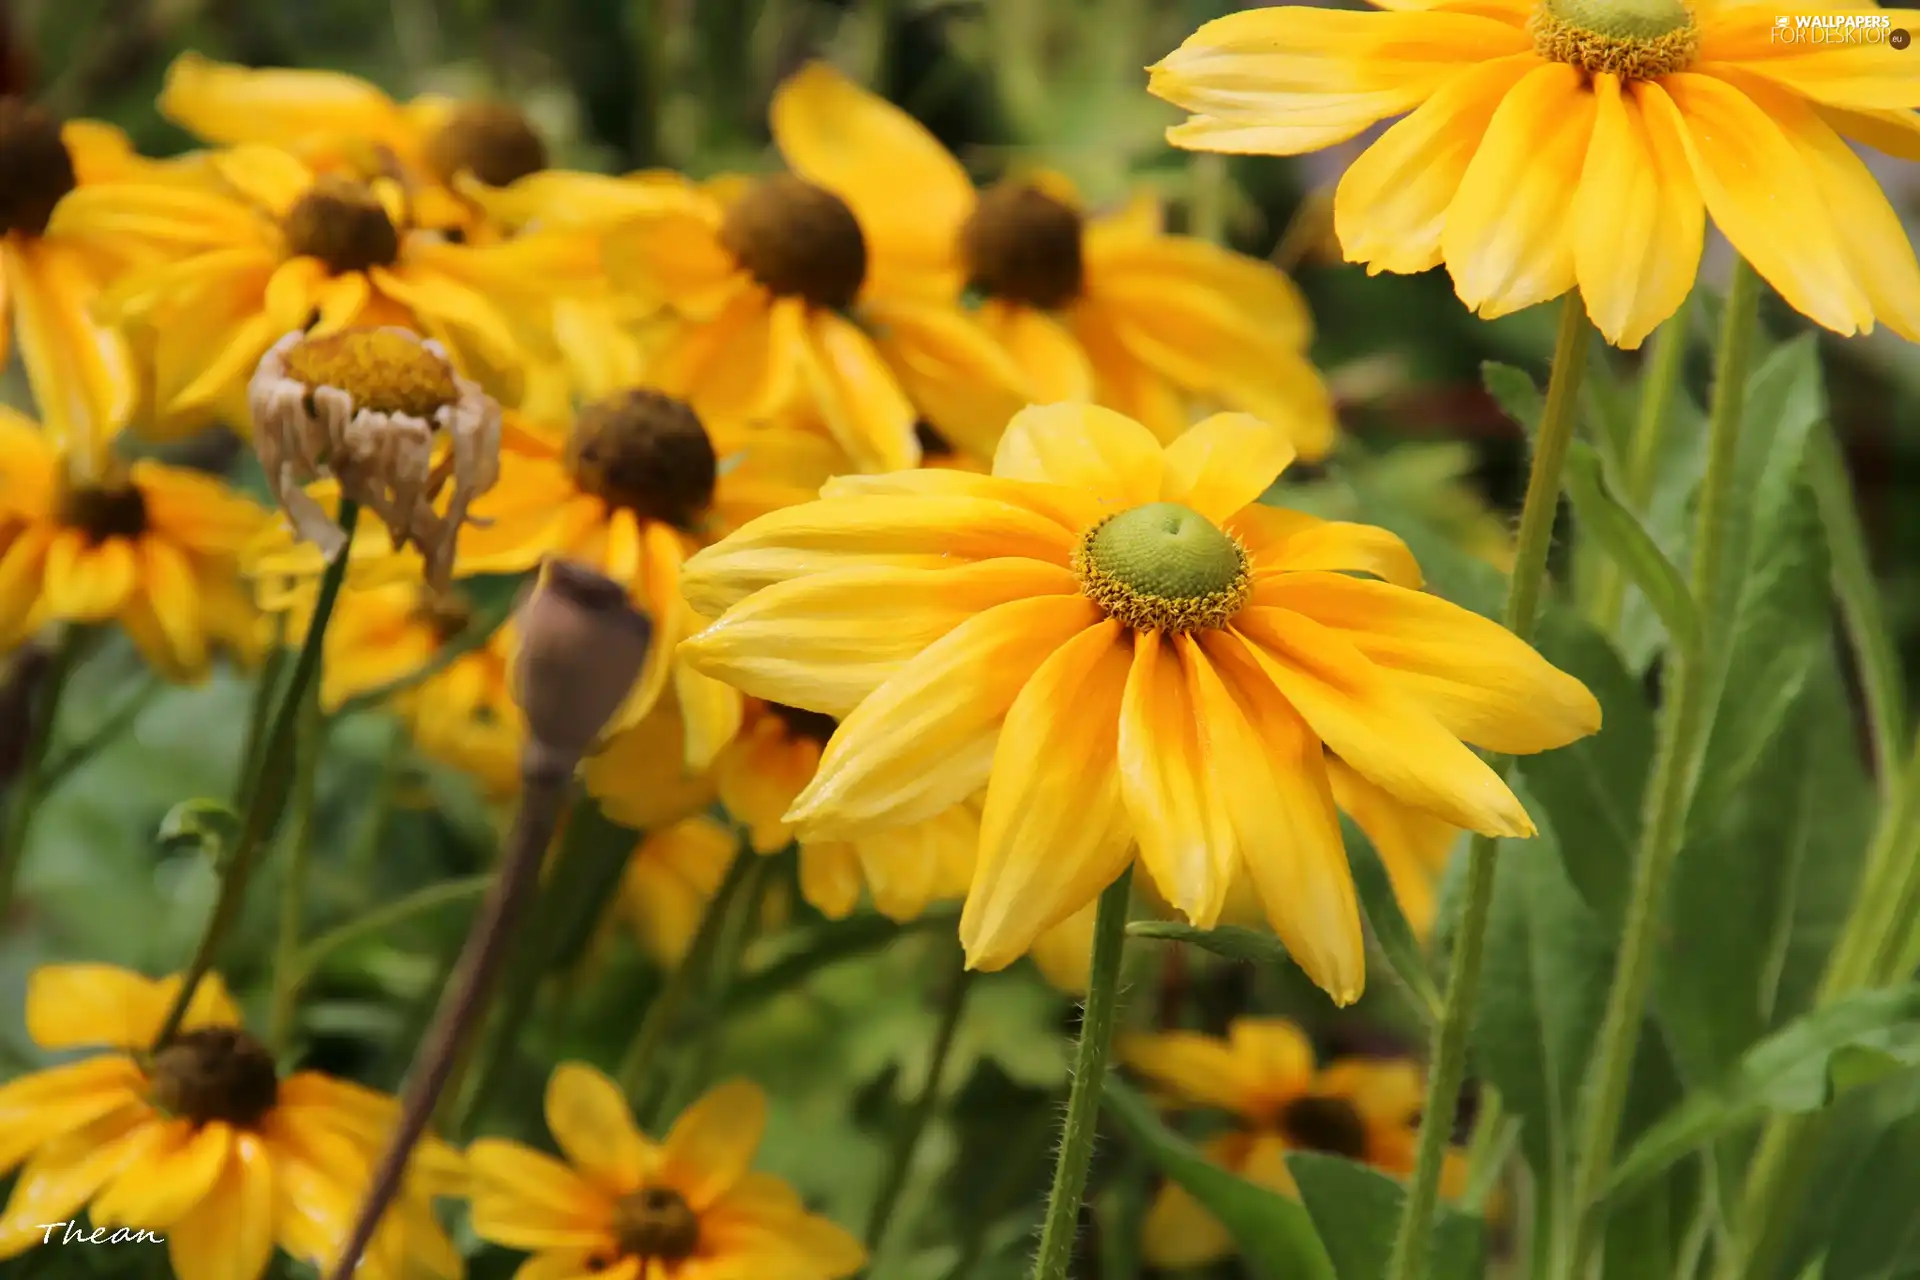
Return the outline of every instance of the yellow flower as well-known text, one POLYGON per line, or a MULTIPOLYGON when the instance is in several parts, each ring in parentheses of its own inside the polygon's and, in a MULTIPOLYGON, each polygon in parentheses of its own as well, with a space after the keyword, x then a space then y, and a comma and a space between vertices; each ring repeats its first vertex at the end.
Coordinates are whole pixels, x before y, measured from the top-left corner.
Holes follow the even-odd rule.
MULTIPOLYGON (((97 1228, 155 1231, 165 1236, 174 1274, 182 1280, 254 1280, 265 1271, 276 1245, 298 1259, 323 1267, 334 1259, 398 1109, 391 1098, 310 1070, 281 1077, 270 1054, 244 1030, 224 984, 211 975, 198 986, 179 1034, 155 1054, 145 1057, 179 988, 179 977, 156 980, 104 964, 42 966, 29 979, 25 1019, 33 1041, 50 1052, 99 1047, 109 1051, 26 1075, 0 1086, 0 1173, 22 1169, 0 1220, 0 1259, 15 1256, 44 1241, 48 1224, 73 1220, 84 1207, 97 1228)), ((436 1141, 423 1146, 399 1212, 384 1225, 371 1256, 373 1276, 401 1278, 423 1264, 436 1275, 458 1276, 460 1260, 431 1217, 431 1197, 457 1192, 462 1169, 459 1155, 436 1141)))
POLYGON ((1404 916, 1419 939, 1425 940, 1431 929, 1437 907, 1437 886, 1460 835, 1460 828, 1404 803, 1336 758, 1328 757, 1327 771, 1333 797, 1338 807, 1352 817, 1380 857, 1404 916))
MULTIPOLYGON (((677 329, 649 371, 649 380, 692 402, 702 416, 717 421, 754 423, 802 417, 822 424, 861 469, 884 470, 913 465, 918 455, 913 423, 923 416, 956 438, 989 438, 1016 408, 1033 398, 1022 374, 995 341, 950 300, 930 296, 918 281, 916 230, 890 211, 878 212, 817 176, 800 172, 718 181, 688 192, 673 207, 641 215, 607 236, 605 262, 615 284, 664 301, 678 318, 677 329)), ((775 141, 790 160, 818 146, 809 128, 796 129, 787 101, 792 83, 776 93, 772 116, 775 141)))
POLYGON ((588 269, 575 246, 533 235, 495 246, 465 246, 415 226, 400 185, 384 178, 366 185, 339 174, 317 174, 285 151, 245 145, 209 158, 207 180, 194 186, 126 182, 81 187, 60 204, 51 229, 168 245, 169 261, 127 274, 99 302, 109 319, 135 333, 151 364, 155 411, 162 423, 196 427, 215 411, 245 430, 244 388, 261 357, 283 334, 307 328, 318 336, 350 327, 394 326, 424 333, 445 347, 456 366, 508 402, 516 398, 526 353, 518 330, 544 328, 544 299, 588 269))
MULTIPOLYGON (((1773 8, 1727 0, 1480 0, 1412 5, 1381 3, 1384 13, 1286 7, 1245 11, 1207 24, 1152 70, 1151 92, 1196 114, 1168 132, 1174 144, 1203 150, 1292 155, 1324 148, 1404 113, 1346 172, 1336 192, 1335 223, 1347 259, 1375 271, 1418 272, 1445 263, 1461 300, 1485 317, 1501 316, 1580 288, 1589 317, 1609 342, 1632 349, 1675 310, 1694 284, 1707 212, 1736 250, 1797 310, 1842 335, 1867 331, 1880 321, 1910 341, 1920 341, 1920 267, 1899 218, 1848 140, 1910 159, 1920 157, 1920 84, 1911 56, 1882 41, 1847 45, 1782 39, 1773 8)), ((1892 28, 1920 26, 1920 11, 1845 7, 1828 0, 1797 11, 1884 15, 1892 28)))
POLYGON ((481 1139, 471 1146, 473 1229, 480 1238, 537 1254, 519 1274, 561 1277, 594 1275, 602 1280, 716 1280, 723 1276, 779 1277, 783 1280, 839 1280, 865 1265, 864 1249, 839 1226, 806 1211, 798 1196, 780 1179, 748 1171, 765 1124, 766 1100, 754 1085, 740 1080, 717 1086, 683 1113, 658 1145, 639 1133, 616 1085, 584 1063, 562 1063, 550 1078, 545 1099, 546 1122, 565 1162, 513 1142, 481 1139))
POLYGON ((775 507, 805 500, 827 479, 836 456, 827 442, 802 432, 768 427, 728 432, 698 417, 682 402, 655 391, 640 389, 621 392, 583 407, 564 433, 521 418, 509 420, 498 486, 474 508, 475 517, 492 522, 464 530, 459 549, 460 572, 513 572, 531 568, 549 554, 582 562, 629 586, 633 600, 654 620, 653 644, 640 679, 615 724, 621 727, 642 719, 671 687, 685 714, 687 761, 703 769, 737 730, 741 713, 737 693, 675 661, 675 644, 700 626, 679 593, 683 559, 705 541, 775 507))
POLYGON ((517 108, 498 101, 462 101, 441 95, 421 95, 402 105, 365 79, 329 70, 245 67, 217 62, 190 51, 177 57, 168 69, 158 103, 160 113, 206 142, 225 146, 260 144, 288 150, 319 172, 349 172, 366 181, 385 176, 404 178, 420 226, 470 228, 479 211, 457 191, 456 179, 467 173, 492 186, 504 186, 547 166, 545 141, 517 108))
MULTIPOLYGON (((1209 1159, 1248 1180, 1288 1195, 1298 1194, 1283 1157, 1288 1150, 1330 1153, 1403 1177, 1413 1169, 1424 1089, 1420 1070, 1410 1062, 1349 1059, 1316 1069, 1312 1046, 1297 1027, 1275 1018, 1235 1019, 1225 1040, 1190 1032, 1122 1036, 1117 1047, 1121 1060, 1165 1091, 1174 1106, 1212 1108, 1232 1114, 1240 1124, 1202 1145, 1209 1159)), ((1143 1228, 1144 1253, 1151 1266, 1170 1268, 1201 1266, 1236 1252, 1226 1229, 1183 1189, 1169 1183, 1155 1199, 1143 1228)), ((1452 1198, 1465 1190, 1466 1161, 1450 1151, 1442 1170, 1442 1193, 1452 1198)))
MULTIPOLYGON (((978 844, 979 806, 963 802, 920 822, 841 840, 798 837, 800 889, 808 902, 832 920, 847 917, 859 903, 863 884, 871 890, 876 909, 895 922, 913 919, 933 900, 960 898, 966 893, 978 844)), ((722 750, 713 767, 720 802, 746 829, 750 845, 761 855, 778 853, 796 838, 783 815, 813 779, 824 747, 837 726, 832 718, 818 713, 756 700, 749 703, 741 735, 722 750)))
POLYGON ((1473 830, 1518 837, 1534 830, 1520 803, 1464 741, 1510 754, 1548 750, 1598 729, 1601 711, 1589 691, 1498 626, 1427 593, 1408 549, 1389 533, 1256 504, 1293 453, 1272 428, 1243 415, 1216 415, 1163 447, 1146 427, 1094 405, 1057 405, 1023 410, 1000 441, 991 477, 940 469, 833 480, 818 501, 766 515, 690 560, 682 584, 693 607, 719 621, 682 647, 696 665, 752 695, 841 718, 813 780, 785 816, 805 835, 843 839, 928 818, 986 789, 978 863, 960 927, 971 965, 992 970, 1015 960, 1043 930, 1091 902, 1138 854, 1160 895, 1197 926, 1216 921, 1237 868, 1250 875, 1274 928, 1304 969, 1343 1004, 1362 990, 1361 929, 1324 757, 1328 750, 1403 802, 1473 830))
POLYGON ((257 619, 240 577, 240 554, 266 522, 267 512, 209 476, 144 460, 110 466, 91 482, 76 479, 70 456, 30 420, 0 407, 0 652, 13 647, 46 623, 119 623, 151 664, 172 680, 194 680, 205 674, 214 648, 222 643, 250 656, 259 646, 257 619))
MULTIPOLYGON (((1304 458, 1315 461, 1331 448, 1336 428, 1330 396, 1305 354, 1313 332, 1305 303, 1288 277, 1272 265, 1192 237, 1164 234, 1157 202, 1143 199, 1110 216, 1089 217, 1066 179, 1052 175, 1006 181, 978 195, 961 167, 913 117, 816 62, 792 78, 774 103, 774 133, 796 173, 838 194, 866 226, 896 234, 912 249, 900 256, 922 272, 923 284, 953 298, 965 284, 985 296, 977 316, 1021 365, 1037 402, 1095 399, 1140 421, 1164 442, 1188 427, 1194 402, 1252 413, 1284 431, 1304 458)), ((955 418, 954 430, 981 429, 954 437, 985 457, 1006 420, 955 418)))
POLYGON ((735 834, 726 825, 704 816, 694 816, 650 832, 640 841, 625 869, 618 906, 633 925, 643 947, 659 964, 675 965, 683 958, 708 907, 739 850, 735 834))
POLYGON ((710 771, 689 769, 684 759, 685 719, 676 697, 662 698, 650 714, 609 736, 602 748, 588 759, 583 768, 583 782, 611 820, 636 831, 651 831, 670 826, 709 807, 717 797, 710 771))

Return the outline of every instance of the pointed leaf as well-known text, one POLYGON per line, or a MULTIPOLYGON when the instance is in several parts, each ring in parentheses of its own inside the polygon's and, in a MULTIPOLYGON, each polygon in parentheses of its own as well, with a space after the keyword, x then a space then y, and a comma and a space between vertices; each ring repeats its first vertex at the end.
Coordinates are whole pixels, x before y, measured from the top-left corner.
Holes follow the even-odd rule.
POLYGON ((1133 921, 1126 927, 1129 937, 1166 940, 1188 943, 1228 959, 1269 967, 1298 967, 1276 935, 1239 926, 1221 926, 1211 930, 1201 929, 1186 923, 1167 921, 1133 921))
MULTIPOLYGON (((1384 1280, 1406 1189, 1401 1182, 1374 1169, 1337 1157, 1311 1152, 1289 1152, 1285 1158, 1311 1219, 1330 1257, 1338 1280, 1384 1280)), ((1426 1274, 1433 1280, 1479 1280, 1484 1274, 1484 1227, 1479 1220, 1443 1204, 1437 1208, 1426 1274)))
POLYGON ((1695 625, 1695 609, 1685 582, 1634 513, 1621 502, 1609 484, 1598 452, 1584 442, 1574 441, 1567 460, 1567 489, 1583 531, 1593 537, 1647 599, 1676 643, 1690 646, 1695 625))

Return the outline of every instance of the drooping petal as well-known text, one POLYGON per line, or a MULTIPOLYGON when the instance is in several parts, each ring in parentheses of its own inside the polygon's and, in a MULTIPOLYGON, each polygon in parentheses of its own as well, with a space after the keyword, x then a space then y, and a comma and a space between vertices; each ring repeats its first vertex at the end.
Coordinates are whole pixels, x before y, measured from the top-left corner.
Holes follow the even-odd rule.
POLYGON ((1109 621, 1086 628, 1058 647, 1034 672, 1008 710, 997 745, 980 828, 978 861, 960 923, 960 937, 971 967, 987 970, 1002 968, 1027 951, 1040 934, 1093 901, 1125 869, 1133 837, 1121 797, 1116 753, 1121 702, 1132 658, 1119 624, 1109 621))
POLYGON ((102 1185, 142 1163, 164 1137, 147 1106, 124 1106, 42 1147, 19 1173, 0 1219, 0 1259, 11 1257, 42 1241, 49 1224, 68 1222, 102 1185))
POLYGON ((991 559, 944 569, 869 567, 844 569, 777 583, 747 598, 682 647, 680 652, 701 669, 756 697, 843 717, 926 648, 975 615, 1002 604, 1041 595, 1071 595, 1079 589, 1076 577, 1064 567, 1030 559, 991 559))
POLYGON ((1637 96, 1623 90, 1617 76, 1602 73, 1593 82, 1597 110, 1592 139, 1573 204, 1575 270, 1589 317, 1610 344, 1634 350, 1659 323, 1675 312, 1692 288, 1703 244, 1705 209, 1684 155, 1666 132, 1650 133, 1637 96))
POLYGON ((1368 778, 1403 800, 1458 825, 1489 834, 1516 837, 1532 836, 1534 827, 1521 805, 1495 773, 1411 698, 1399 692, 1371 662, 1340 635, 1299 614, 1273 608, 1247 608, 1233 622, 1267 677, 1328 748, 1368 778))
POLYGON ((1204 24, 1173 53, 1150 69, 1149 92, 1196 114, 1196 118, 1169 130, 1169 142, 1190 149, 1288 155, 1313 151, 1353 137, 1376 122, 1413 109, 1460 71, 1487 59, 1527 50, 1533 43, 1522 25, 1467 13, 1417 12, 1357 12, 1288 6, 1249 10, 1204 24))
POLYGON ((1337 759, 1329 758, 1325 764, 1336 802, 1352 818, 1380 856, 1401 909, 1417 938, 1426 939, 1436 916, 1438 880, 1461 834, 1460 829, 1410 806, 1381 789, 1337 759))
POLYGON ((147 1090, 147 1079, 129 1056, 114 1055, 94 1057, 26 1074, 0 1085, 0 1175, 9 1172, 39 1146, 94 1123, 102 1117, 139 1100, 147 1090))
POLYGON ((1242 640, 1226 631, 1204 634, 1189 659, 1201 728, 1237 847, 1237 865, 1228 869, 1229 880, 1243 866, 1256 891, 1267 919, 1304 972, 1340 1005, 1353 1003, 1363 990, 1365 965, 1360 918, 1336 808, 1326 779, 1320 742, 1282 698, 1242 640))
POLYGON ((976 615, 931 645, 848 714, 826 748, 815 777, 786 816, 807 836, 857 838, 863 831, 925 820, 981 790, 988 780, 1001 721, 1026 683, 1054 650, 1101 619, 1097 607, 1080 596, 1046 596, 1010 602, 976 615))
POLYGON ((1521 78, 1541 64, 1536 55, 1525 53, 1489 61, 1453 78, 1404 119, 1394 124, 1349 166, 1335 189, 1334 226, 1346 261, 1366 264, 1370 272, 1418 273, 1442 264, 1442 236, 1449 208, 1498 106, 1521 78))
POLYGON ((193 1210, 167 1230, 170 1261, 179 1280, 255 1280, 263 1274, 274 1252, 275 1200, 274 1172, 270 1151, 258 1133, 238 1132, 233 1136, 232 1149, 214 1186, 193 1210))
POLYGON ((1568 193, 1576 189, 1593 127, 1596 100, 1584 87, 1582 71, 1566 63, 1547 62, 1524 75, 1498 106, 1449 206, 1440 243, 1460 300, 1484 318, 1496 318, 1559 296, 1575 284, 1573 241, 1566 206, 1568 193))
POLYGON ((483 1138, 468 1148, 472 1226, 479 1237, 514 1249, 595 1249, 609 1243, 612 1201, 562 1162, 513 1142, 483 1138))
MULTIPOLYGON (((1093 399, 1093 373, 1088 358, 1074 334, 1051 315, 1023 305, 988 298, 975 314, 979 323, 1008 354, 1021 371, 1035 404, 1093 399)), ((991 442, 987 447, 973 450, 982 457, 992 456, 991 442)))
POLYGON ((963 168, 920 123, 899 108, 858 86, 824 62, 810 62, 776 90, 769 112, 774 142, 795 173, 836 193, 854 212, 866 240, 872 271, 883 279, 897 272, 944 273, 952 271, 959 232, 974 206, 974 189, 963 168))
POLYGON ((172 1120, 160 1126, 164 1133, 149 1156, 134 1167, 123 1171, 98 1194, 90 1208, 90 1216, 97 1225, 166 1230, 214 1194, 235 1151, 235 1130, 220 1121, 199 1126, 188 1120, 172 1120))
POLYGON ((806 338, 801 347, 804 379, 831 434, 862 470, 885 471, 913 467, 919 460, 919 444, 914 433, 915 411, 894 375, 867 334, 835 313, 815 310, 809 313, 806 338))
POLYGON ((1017 412, 1036 397, 1024 372, 982 327, 956 308, 938 303, 877 296, 862 304, 861 315, 879 353, 893 372, 905 396, 938 431, 974 455, 990 457, 1002 431, 1017 412))
POLYGON ((678 1190, 696 1212, 704 1211, 745 1177, 765 1130, 767 1103, 763 1091, 746 1080, 725 1081, 707 1092, 676 1119, 661 1145, 660 1178, 678 1190))
POLYGON ((1334 573, 1291 573, 1265 581, 1256 589, 1253 604, 1289 609, 1335 631, 1369 660, 1405 695, 1422 705, 1447 731, 1462 740, 1503 754, 1527 754, 1557 748, 1600 730, 1601 708, 1589 690, 1498 624, 1433 595, 1334 573))
POLYGON ((1839 243, 1840 235, 1822 199, 1818 179, 1779 127, 1753 101, 1721 79, 1693 73, 1666 76, 1659 85, 1642 85, 1638 93, 1650 130, 1674 136, 1690 164, 1710 215, 1738 253, 1797 310, 1838 333, 1851 334, 1872 323, 1872 305, 1855 281, 1839 243))
POLYGON ((636 1188, 652 1163, 654 1153, 640 1134, 619 1088, 600 1071, 579 1062, 563 1062, 556 1067, 549 1079, 545 1096, 545 1116, 549 1131, 567 1158, 587 1177, 616 1197, 636 1188))

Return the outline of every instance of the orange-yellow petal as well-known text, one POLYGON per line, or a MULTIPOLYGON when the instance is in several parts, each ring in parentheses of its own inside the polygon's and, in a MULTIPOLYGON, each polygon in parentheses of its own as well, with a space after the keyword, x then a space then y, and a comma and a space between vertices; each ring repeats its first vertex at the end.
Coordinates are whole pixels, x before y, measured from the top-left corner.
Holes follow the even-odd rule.
POLYGON ((706 1093, 677 1117, 661 1145, 660 1178, 678 1190, 696 1212, 704 1211, 745 1177, 764 1132, 767 1108, 765 1095, 751 1082, 736 1080, 722 1083, 706 1093))
POLYGON ((581 1062, 562 1062, 550 1076, 545 1095, 545 1116, 549 1131, 572 1164, 611 1195, 618 1196, 634 1189, 651 1166, 653 1153, 634 1125, 632 1116, 618 1087, 603 1073, 581 1062))

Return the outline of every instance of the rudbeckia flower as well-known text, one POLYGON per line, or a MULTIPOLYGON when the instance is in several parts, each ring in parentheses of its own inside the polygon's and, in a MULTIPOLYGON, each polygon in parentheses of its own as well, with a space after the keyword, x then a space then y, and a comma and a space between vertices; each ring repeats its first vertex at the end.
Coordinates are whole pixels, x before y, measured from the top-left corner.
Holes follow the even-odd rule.
MULTIPOLYGON (((1354 137, 1379 121, 1404 115, 1353 163, 1336 188, 1335 223, 1347 259, 1377 271, 1418 272, 1445 263, 1461 300, 1484 317, 1502 316, 1579 288, 1589 317, 1609 342, 1632 349, 1675 310, 1694 284, 1707 214, 1752 267, 1797 310, 1841 335, 1868 331, 1879 321, 1910 341, 1920 341, 1920 266, 1899 218, 1849 141, 1910 159, 1920 156, 1920 81, 1912 56, 1886 42, 1806 43, 1776 29, 1776 8, 1733 1, 1485 0, 1409 5, 1383 3, 1379 13, 1288 6, 1240 12, 1207 24, 1153 69, 1149 91, 1195 114, 1167 135, 1179 147, 1240 153, 1303 154, 1354 137)), ((1920 27, 1920 11, 1809 3, 1796 13, 1870 15, 1892 28, 1920 27)))
POLYGON ((675 697, 663 697, 649 715, 609 735, 601 748, 587 759, 581 772, 585 786, 610 820, 636 831, 655 831, 683 821, 710 807, 717 799, 710 771, 690 769, 685 761, 686 720, 675 697))
POLYGON ((864 1251, 849 1234, 825 1218, 808 1213, 795 1193, 780 1179, 748 1171, 765 1124, 766 1102, 758 1088, 741 1080, 722 1084, 690 1106, 657 1145, 638 1131, 616 1085, 584 1063, 563 1063, 550 1077, 545 1100, 546 1121, 564 1161, 509 1141, 481 1140, 471 1145, 473 1229, 484 1240, 537 1253, 521 1273, 556 1277, 595 1276, 605 1280, 690 1280, 727 1275, 780 1277, 784 1280, 839 1280, 865 1265, 864 1251))
POLYGON ((1306 972, 1343 1004, 1359 997, 1363 962, 1359 919, 1328 775, 1328 752, 1404 803, 1469 830, 1522 838, 1535 829, 1516 798, 1466 743, 1515 754, 1557 747, 1598 729, 1601 710, 1586 688, 1497 625, 1419 590, 1420 572, 1403 543, 1382 530, 1318 519, 1256 502, 1294 456, 1278 432, 1244 415, 1216 415, 1164 446, 1142 425, 1093 405, 1030 407, 1008 424, 989 477, 938 469, 833 480, 818 501, 765 515, 691 559, 681 582, 694 609, 719 620, 682 648, 694 665, 754 696, 840 718, 813 780, 785 815, 806 838, 848 838, 924 820, 985 789, 979 857, 959 932, 974 968, 1006 966, 1046 928, 1087 905, 1138 855, 1160 896, 1196 926, 1213 925, 1237 871, 1250 877, 1277 933, 1306 972))
POLYGON ((642 947, 658 964, 677 965, 686 953, 715 894, 739 851, 734 831, 712 818, 699 814, 648 832, 636 847, 623 873, 618 902, 620 913, 631 922, 642 947))
POLYGON ((423 95, 401 104, 364 79, 331 70, 247 67, 217 62, 188 51, 169 65, 157 104, 161 114, 204 141, 223 146, 259 144, 289 151, 318 172, 347 172, 367 182, 384 176, 404 182, 419 226, 468 229, 480 211, 457 192, 456 180, 465 173, 490 186, 505 186, 548 165, 546 143, 519 109, 500 101, 464 101, 441 95, 423 95))
POLYGON ((464 573, 514 572, 532 568, 547 556, 568 557, 629 586, 633 601, 653 619, 654 639, 640 680, 615 723, 619 728, 645 717, 671 687, 685 715, 687 760, 702 769, 738 728, 741 711, 737 693, 675 661, 675 644, 700 626, 682 598, 678 581, 684 558, 707 540, 777 506, 807 500, 827 478, 837 457, 827 442, 801 432, 768 427, 733 431, 697 416, 687 404, 655 390, 626 390, 582 407, 564 432, 518 417, 505 436, 500 482, 473 510, 478 523, 462 534, 457 568, 464 573))
POLYGON ((86 479, 71 454, 22 416, 0 407, 0 652, 13 647, 46 623, 118 623, 150 663, 169 679, 194 680, 205 674, 214 648, 222 643, 249 654, 258 644, 257 618, 240 576, 240 555, 267 522, 267 512, 210 476, 141 459, 128 464, 111 459, 86 479))
MULTIPOLYGON (((1424 1090, 1422 1074, 1411 1062, 1349 1058, 1317 1069, 1312 1046, 1296 1026, 1274 1018, 1235 1019, 1224 1039, 1188 1032, 1122 1036, 1116 1047, 1121 1061, 1148 1079, 1174 1108, 1208 1108, 1232 1115, 1237 1126, 1206 1141, 1202 1148, 1210 1160, 1257 1184, 1292 1196, 1298 1193, 1283 1157, 1288 1150, 1334 1154, 1403 1177, 1413 1169, 1424 1090)), ((1228 1231, 1182 1188, 1168 1183, 1153 1202, 1143 1226, 1143 1253, 1151 1266, 1166 1268, 1198 1267, 1235 1254, 1228 1231)), ((1455 1197, 1465 1190, 1466 1161, 1450 1151, 1442 1170, 1442 1194, 1455 1197)))
MULTIPOLYGON (((154 1231, 164 1236, 174 1275, 183 1280, 255 1280, 265 1272, 276 1246, 316 1267, 328 1265, 343 1242, 375 1157, 397 1115, 393 1099, 310 1070, 281 1076, 267 1050, 241 1027, 236 1007, 216 975, 200 982, 178 1035, 147 1057, 181 979, 155 980, 107 965, 42 966, 29 980, 25 1015, 31 1039, 48 1051, 95 1048, 107 1051, 0 1084, 0 1173, 21 1169, 0 1221, 0 1258, 14 1257, 46 1240, 47 1224, 73 1220, 85 1207, 95 1227, 154 1231)), ((374 1277, 460 1274, 459 1259, 431 1216, 429 1199, 456 1187, 461 1160, 445 1145, 431 1141, 421 1150, 399 1209, 382 1227, 368 1268, 374 1277)))
MULTIPOLYGON (((984 299, 976 314, 1028 376, 1034 402, 1095 399, 1140 421, 1164 442, 1188 427, 1194 404, 1250 412, 1284 431, 1304 458, 1318 459, 1330 449, 1336 430, 1330 395, 1305 355, 1313 333, 1305 302, 1279 269, 1196 238, 1165 234, 1156 202, 1142 199, 1111 215, 1091 217, 1063 177, 1010 178, 978 195, 959 163, 912 117, 816 62, 784 84, 773 104, 773 134, 796 173, 841 198, 870 233, 896 243, 900 273, 919 272, 918 286, 954 298, 967 285, 984 299)), ((985 458, 1005 421, 956 415, 952 424, 934 418, 961 443, 985 458)))
POLYGON ((217 410, 243 431, 245 385, 268 348, 288 332, 309 329, 316 337, 350 327, 397 327, 425 334, 442 344, 458 369, 510 403, 516 398, 526 353, 515 326, 540 329, 545 299, 582 276, 590 264, 568 262, 574 248, 535 236, 483 248, 456 244, 415 226, 401 186, 384 178, 367 185, 339 174, 318 174, 285 151, 246 145, 208 158, 209 179, 196 186, 114 183, 79 188, 57 208, 51 227, 57 233, 110 236, 169 246, 168 260, 119 279, 99 303, 109 320, 136 333, 150 362, 155 412, 162 421, 196 427, 217 410))
MULTIPOLYGON (((860 902, 863 885, 870 888, 876 909, 895 922, 915 918, 934 900, 960 898, 966 892, 978 843, 978 805, 961 803, 924 821, 847 840, 798 838, 800 890, 808 902, 831 919, 846 918, 860 902)), ((749 703, 742 733, 722 751, 713 766, 718 797, 729 813, 745 827, 751 847, 766 856, 784 850, 796 837, 784 813, 813 778, 825 746, 838 726, 831 717, 792 707, 755 701, 749 703)))
POLYGON ((1377 852, 1405 918, 1417 937, 1424 939, 1431 930, 1437 908, 1437 885, 1461 834, 1458 827, 1404 803, 1331 755, 1327 761, 1328 778, 1336 805, 1353 819, 1377 852))
MULTIPOLYGON (((883 216, 803 172, 708 183, 671 208, 643 214, 606 237, 607 272, 617 286, 665 301, 679 321, 648 373, 649 381, 691 402, 703 418, 751 424, 806 416, 818 420, 862 470, 884 470, 913 465, 918 453, 913 424, 922 415, 957 439, 988 437, 1032 395, 1024 377, 996 342, 951 301, 930 296, 914 282, 917 230, 892 211, 883 216)), ((774 137, 784 150, 797 139, 785 123, 784 88, 773 105, 774 137)))

